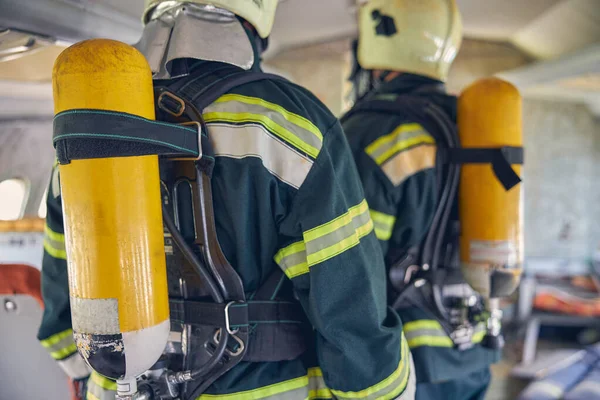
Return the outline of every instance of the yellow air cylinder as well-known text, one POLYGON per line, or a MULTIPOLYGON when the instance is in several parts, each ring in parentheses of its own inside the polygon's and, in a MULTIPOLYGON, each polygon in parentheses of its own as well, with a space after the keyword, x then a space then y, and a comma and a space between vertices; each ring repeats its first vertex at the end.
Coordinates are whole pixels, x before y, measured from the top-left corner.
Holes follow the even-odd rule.
MULTIPOLYGON (((461 226, 460 250, 462 271, 466 280, 474 289, 487 298, 496 298, 510 295, 518 285, 522 270, 523 255, 522 210, 522 185, 520 184, 507 191, 496 177, 490 164, 467 164, 462 166, 459 194, 459 207, 461 226)), ((508 82, 494 78, 486 78, 476 82, 463 91, 459 99, 458 106, 458 128, 462 146, 466 148, 495 148, 505 146, 522 146, 522 101, 518 90, 508 82)), ((513 165, 513 169, 520 175, 521 165, 513 165)))
MULTIPOLYGON (((150 368, 159 358, 166 344, 170 329, 158 163, 158 156, 131 157, 78 160, 59 166, 66 243, 72 322, 76 344, 80 353, 94 370, 108 378, 133 383, 131 390, 135 390, 135 377, 150 368)), ((61 53, 54 66, 53 81, 55 113, 86 108, 129 113, 149 119, 155 119, 151 71, 143 55, 131 46, 113 40, 95 39, 73 45, 61 53)))

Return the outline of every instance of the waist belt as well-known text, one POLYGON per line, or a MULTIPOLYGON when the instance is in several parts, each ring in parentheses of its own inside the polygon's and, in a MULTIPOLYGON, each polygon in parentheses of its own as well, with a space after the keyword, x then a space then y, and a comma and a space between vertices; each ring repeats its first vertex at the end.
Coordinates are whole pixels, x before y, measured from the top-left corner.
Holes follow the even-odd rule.
POLYGON ((249 328, 250 332, 248 350, 242 360, 254 362, 269 362, 295 359, 307 350, 307 327, 309 326, 302 308, 298 303, 279 301, 260 300, 244 302, 232 302, 224 304, 194 300, 172 299, 169 300, 171 320, 172 324, 200 325, 226 329, 231 335, 241 328, 249 328))

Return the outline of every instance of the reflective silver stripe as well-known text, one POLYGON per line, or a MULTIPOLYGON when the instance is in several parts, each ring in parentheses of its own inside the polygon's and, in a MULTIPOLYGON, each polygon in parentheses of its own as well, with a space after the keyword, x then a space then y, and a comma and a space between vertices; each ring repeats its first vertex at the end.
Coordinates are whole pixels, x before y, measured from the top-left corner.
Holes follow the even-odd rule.
POLYGON ((76 352, 76 346, 73 337, 73 333, 72 329, 68 329, 64 331, 55 334, 48 338, 41 341, 42 346, 47 349, 47 350, 54 359, 59 360, 64 359, 70 356, 76 352))
POLYGON ((370 219, 370 214, 367 212, 363 212, 353 217, 351 223, 341 227, 334 231, 318 238, 314 240, 306 242, 307 252, 309 255, 330 247, 347 238, 356 234, 356 230, 360 227, 368 223, 370 219))
POLYGON ((309 399, 329 399, 333 397, 331 393, 327 388, 323 379, 321 370, 318 368, 309 368, 306 375, 270 385, 242 392, 226 394, 204 394, 197 398, 197 400, 206 400, 210 399, 221 400, 286 400, 309 399))
POLYGON ((409 377, 407 385, 404 391, 400 396, 395 399, 399 400, 414 400, 416 395, 416 376, 414 362, 412 354, 413 353, 409 353, 410 357, 410 366, 409 377))
POLYGON ((260 124, 249 123, 240 125, 221 123, 208 123, 209 134, 216 156, 240 159, 248 157, 256 157, 261 159, 264 166, 269 172, 294 188, 299 188, 306 178, 313 164, 312 160, 302 155, 273 136, 260 124))
POLYGON ((421 142, 410 147, 391 156, 385 162, 382 166, 382 170, 394 185, 397 186, 404 182, 405 180, 418 173, 435 167, 436 155, 436 146, 425 142, 421 142))
POLYGON ((44 233, 44 248, 48 254, 55 258, 62 259, 66 259, 66 255, 65 238, 63 233, 54 232, 46 223, 44 233))
POLYGON ((94 372, 90 377, 88 381, 87 388, 87 400, 114 400, 116 397, 116 384, 108 379, 101 376, 94 372))
POLYGON ((373 229, 373 224, 369 213, 368 204, 364 200, 357 205, 352 207, 344 214, 333 220, 322 225, 309 230, 303 233, 304 240, 306 247, 308 266, 316 265, 337 255, 353 247, 359 243, 360 239, 370 233, 373 229))
POLYGON ((54 344, 47 348, 53 357, 58 359, 63 358, 69 354, 72 354, 76 349, 75 343, 72 334, 60 340, 58 343, 54 344), (53 356, 57 355, 57 357, 53 356))
POLYGON ((431 329, 418 329, 420 330, 409 331, 405 331, 405 335, 407 339, 409 342, 413 339, 423 336, 434 337, 448 337, 448 336, 445 331, 441 330, 431 329))
POLYGON ((90 380, 88 383, 86 400, 115 400, 116 396, 116 391, 103 389, 103 388, 95 384, 90 380))
POLYGON ((315 149, 320 150, 322 146, 322 138, 320 134, 317 135, 318 130, 312 123, 297 115, 291 113, 279 106, 267 102, 261 99, 237 95, 225 95, 218 101, 214 103, 205 109, 205 113, 233 113, 240 114, 247 113, 264 116, 302 141, 315 149), (302 126, 289 120, 304 120, 302 126), (304 128, 309 125, 313 132, 304 128), (269 105, 270 107, 264 106, 269 105))
POLYGON ((76 353, 65 359, 57 361, 58 364, 68 376, 72 379, 81 379, 89 376, 91 371, 89 367, 79 353, 76 353))

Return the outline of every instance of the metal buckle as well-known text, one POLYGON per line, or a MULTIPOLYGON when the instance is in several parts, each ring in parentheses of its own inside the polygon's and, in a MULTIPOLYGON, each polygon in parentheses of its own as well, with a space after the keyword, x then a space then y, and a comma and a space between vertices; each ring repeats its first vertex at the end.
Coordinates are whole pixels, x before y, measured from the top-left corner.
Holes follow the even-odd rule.
POLYGON ((197 137, 198 143, 198 156, 195 161, 197 161, 201 160, 203 156, 202 145, 202 125, 197 121, 189 121, 185 122, 179 124, 185 126, 190 126, 195 125, 197 130, 198 138, 197 137))
POLYGON ((231 330, 231 328, 229 318, 229 309, 231 305, 237 303, 236 301, 231 301, 226 305, 224 310, 225 316, 225 326, 227 331, 230 335, 234 335, 240 329, 231 330))
POLYGON ((186 106, 184 100, 176 96, 169 92, 166 91, 161 93, 158 99, 157 103, 159 108, 175 117, 180 117, 184 113, 186 106), (181 105, 181 109, 179 113, 175 113, 171 110, 165 107, 163 107, 162 103, 164 96, 165 96, 169 97, 181 105))
MULTIPOLYGON (((238 347, 236 351, 232 351, 227 348, 226 350, 227 354, 233 357, 239 356, 245 349, 245 345, 243 341, 234 334, 231 334, 231 337, 238 343, 238 347)), ((217 329, 213 337, 214 342, 218 345, 220 340, 222 328, 217 329)), ((237 333, 239 329, 235 329, 234 333, 237 333)))

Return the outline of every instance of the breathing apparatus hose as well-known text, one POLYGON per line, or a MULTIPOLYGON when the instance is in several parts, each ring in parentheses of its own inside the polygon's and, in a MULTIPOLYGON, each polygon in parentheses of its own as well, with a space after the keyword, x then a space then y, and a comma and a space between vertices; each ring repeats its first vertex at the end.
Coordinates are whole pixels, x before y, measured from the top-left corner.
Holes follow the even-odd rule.
MULTIPOLYGON (((458 189, 460 173, 460 166, 456 164, 448 164, 444 166, 445 172, 441 172, 441 181, 443 184, 438 205, 423 247, 423 264, 428 264, 433 277, 438 269, 442 247, 452 209, 452 205, 456 197, 458 189)), ((445 113, 432 104, 425 111, 436 123, 440 128, 442 145, 447 148, 455 148, 460 146, 458 139, 458 135, 454 132, 453 124, 445 113)), ((441 316, 443 321, 447 321, 449 317, 446 308, 443 303, 442 289, 435 278, 431 280, 432 296, 436 310, 441 316)))
MULTIPOLYGON (((203 264, 193 250, 187 243, 178 229, 165 206, 163 206, 163 219, 167 228, 172 236, 173 240, 184 256, 192 265, 198 273, 207 287, 211 297, 215 303, 224 303, 224 298, 215 281, 212 275, 208 272, 203 264)), ((194 380, 202 377, 209 373, 220 361, 224 355, 228 344, 229 334, 226 329, 221 329, 220 339, 214 352, 208 361, 202 367, 195 370, 189 371, 190 379, 185 380, 194 380)))

